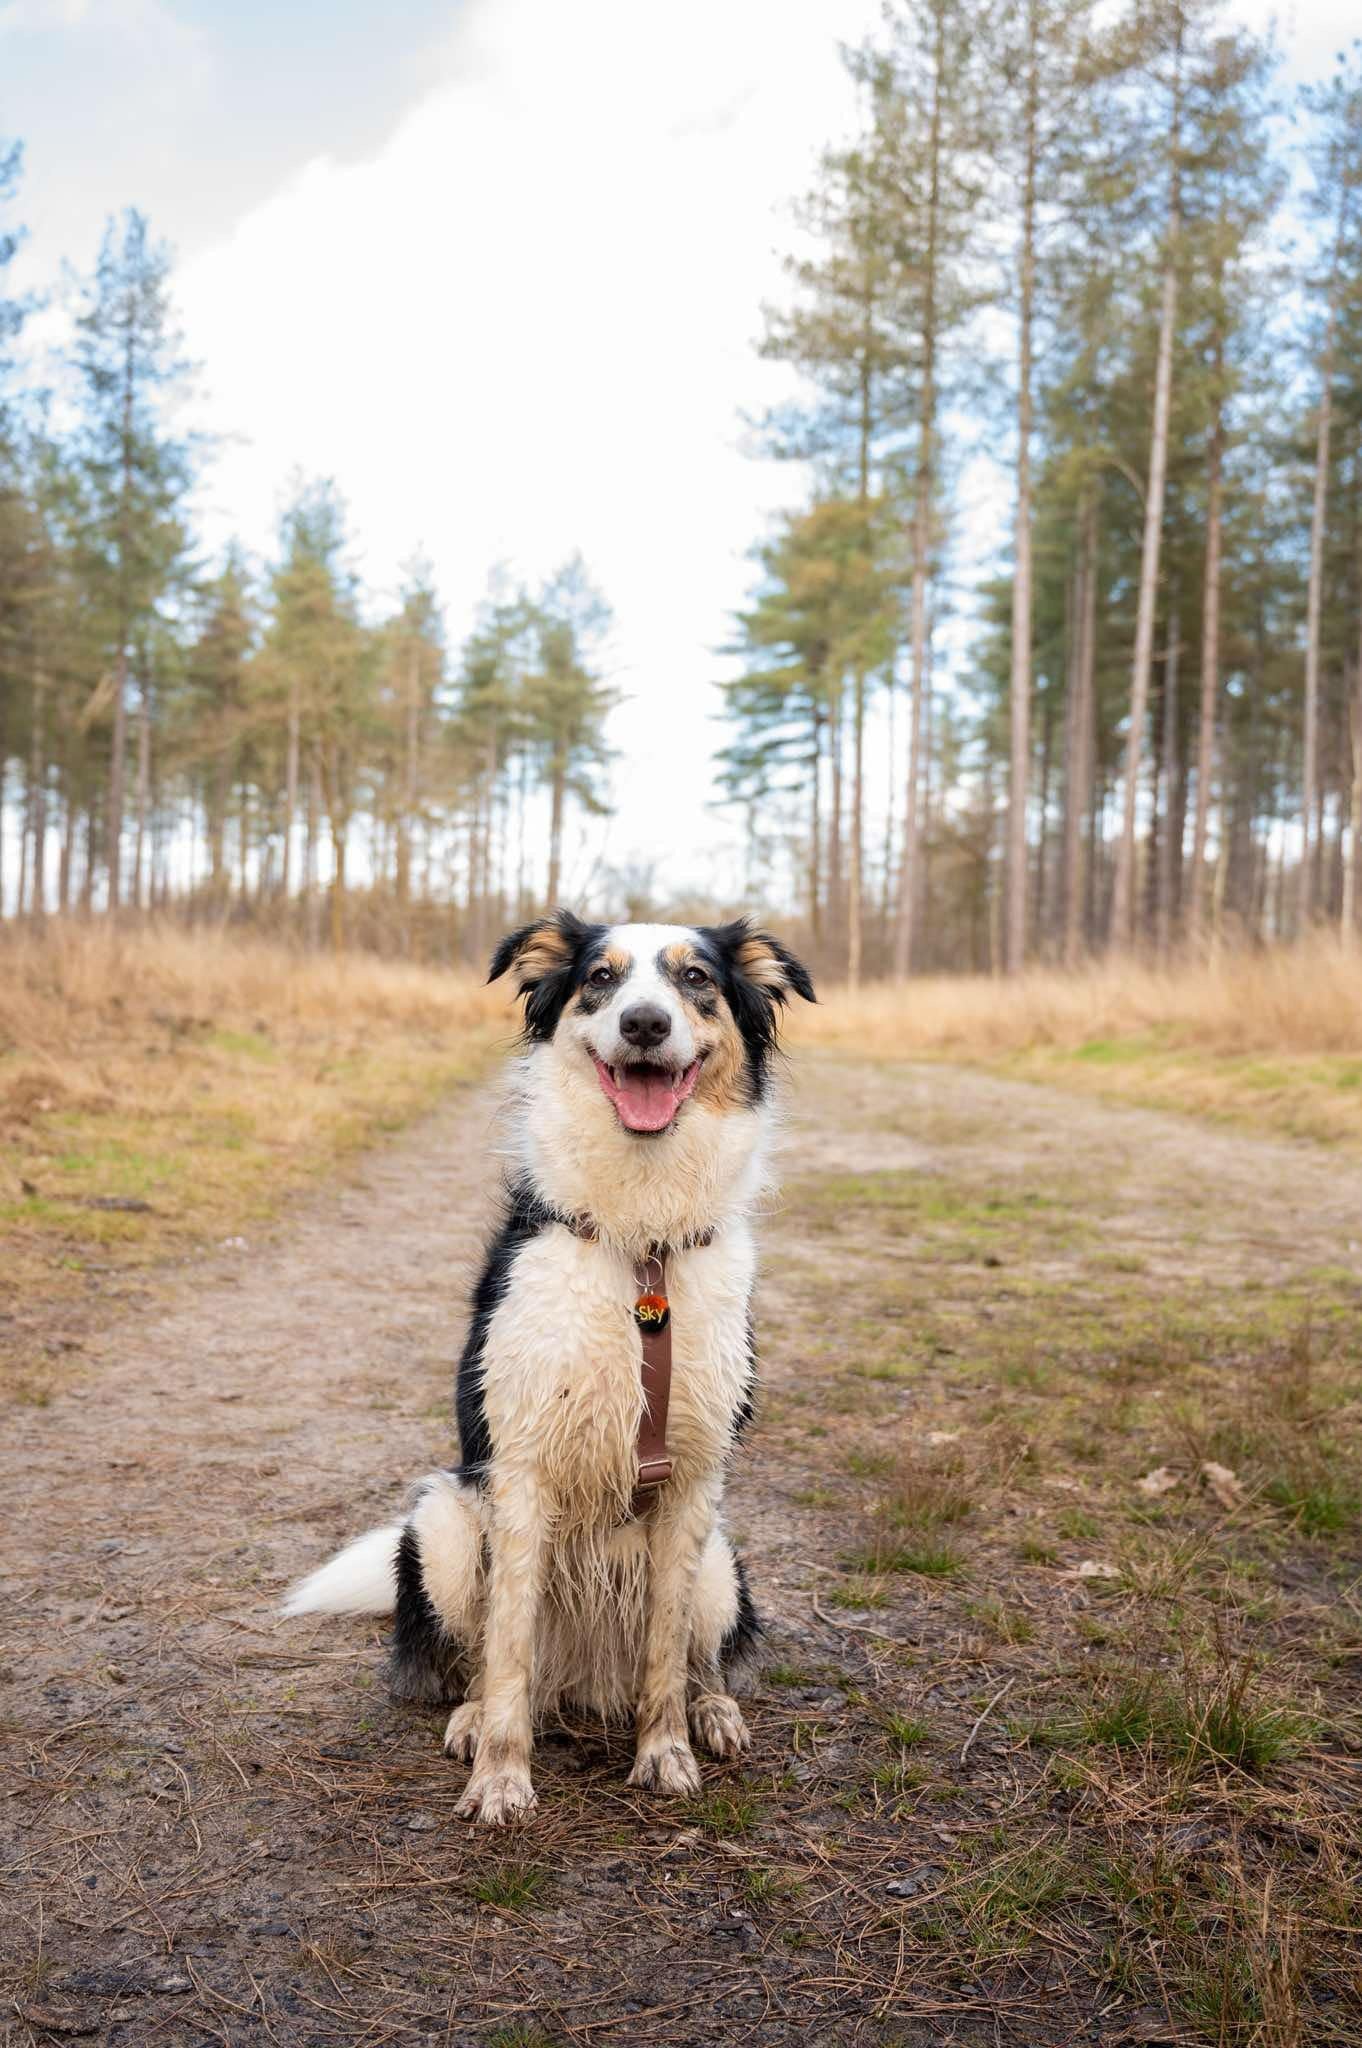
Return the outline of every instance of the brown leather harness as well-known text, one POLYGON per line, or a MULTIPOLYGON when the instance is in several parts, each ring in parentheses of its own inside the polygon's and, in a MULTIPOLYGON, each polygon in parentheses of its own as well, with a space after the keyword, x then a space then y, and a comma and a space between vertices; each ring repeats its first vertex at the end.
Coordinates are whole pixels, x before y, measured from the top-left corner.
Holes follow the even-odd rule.
MULTIPOLYGON (((672 1371, 672 1339, 669 1301, 667 1294, 667 1263, 672 1247, 656 1243, 634 1261, 634 1279, 639 1291, 632 1312, 641 1337, 641 1378, 644 1397, 637 1438, 637 1474, 631 1502, 631 1516, 638 1517, 650 1510, 673 1471, 673 1460, 667 1448, 666 1435, 672 1371)), ((589 1217, 561 1217, 567 1228, 583 1242, 599 1243, 599 1230, 589 1217)), ((683 1249, 702 1248, 712 1243, 713 1231, 689 1239, 683 1249)))

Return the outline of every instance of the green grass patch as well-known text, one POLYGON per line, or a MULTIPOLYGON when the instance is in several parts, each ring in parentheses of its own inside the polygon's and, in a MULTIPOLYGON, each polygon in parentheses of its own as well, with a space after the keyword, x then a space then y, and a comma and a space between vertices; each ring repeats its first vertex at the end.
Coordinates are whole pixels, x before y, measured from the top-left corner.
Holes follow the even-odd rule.
POLYGON ((843 1610, 862 1611, 881 1609, 889 1604, 889 1594, 877 1578, 859 1575, 845 1584, 834 1587, 825 1596, 828 1604, 843 1610))
POLYGON ((550 1881, 550 1874, 544 1867, 520 1863, 508 1863, 476 1880, 472 1887, 472 1895, 481 1904, 502 1910, 524 1911, 542 1902, 550 1881))
POLYGON ((928 1724, 915 1717, 891 1711, 884 1714, 882 1724, 887 1738, 904 1750, 928 1743, 932 1738, 932 1732, 928 1724))
POLYGON ((716 1789, 700 1795, 687 1803, 686 1812, 692 1824, 714 1839, 740 1839, 752 1833, 762 1819, 763 1805, 756 1795, 746 1790, 716 1789))
POLYGON ((891 1573, 943 1578, 958 1574, 963 1568, 963 1559, 955 1547, 944 1543, 879 1541, 859 1552, 849 1554, 845 1561, 851 1570, 874 1576, 891 1573))

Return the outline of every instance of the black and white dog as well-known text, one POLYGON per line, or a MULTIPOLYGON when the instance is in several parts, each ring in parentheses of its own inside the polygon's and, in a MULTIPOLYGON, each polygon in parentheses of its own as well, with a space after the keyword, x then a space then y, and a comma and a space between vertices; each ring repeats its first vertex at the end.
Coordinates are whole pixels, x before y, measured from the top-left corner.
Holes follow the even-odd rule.
POLYGON ((511 1069, 514 1169, 479 1283, 456 1389, 461 1465, 424 1481, 409 1518, 366 1534, 292 1590, 286 1613, 394 1613, 391 1684, 402 1699, 461 1699, 444 1735, 447 1753, 473 1761, 460 1813, 495 1825, 535 1805, 530 1771, 533 1724, 563 1700, 608 1717, 636 1715, 636 1759, 630 1783, 667 1793, 695 1793, 700 1782, 689 1734, 721 1758, 747 1748, 747 1729, 726 1684, 758 1630, 742 1566, 722 1525, 726 1464, 750 1413, 755 1368, 749 1307, 755 1264, 750 1214, 765 1185, 778 1014, 791 993, 814 1000, 809 974, 779 941, 742 920, 722 926, 590 925, 562 911, 510 934, 495 951, 489 979, 514 969, 525 1008, 525 1051, 511 1069), (666 1435, 673 1468, 647 1514, 632 1513, 643 1397, 635 1262, 666 1246, 674 1367, 666 1435))

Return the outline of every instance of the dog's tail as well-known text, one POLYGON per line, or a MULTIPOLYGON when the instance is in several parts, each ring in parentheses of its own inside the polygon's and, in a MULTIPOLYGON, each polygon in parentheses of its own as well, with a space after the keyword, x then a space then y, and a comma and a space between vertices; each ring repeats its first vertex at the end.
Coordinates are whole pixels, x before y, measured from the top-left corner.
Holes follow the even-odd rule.
POLYGON ((368 1531, 290 1589, 281 1607, 284 1616, 361 1614, 394 1616, 388 1661, 389 1686, 395 1698, 431 1703, 464 1697, 466 1677, 464 1646, 473 1623, 483 1553, 476 1511, 458 1472, 431 1473, 416 1490, 408 1518, 368 1531))
POLYGON ((292 1587, 281 1606, 284 1616, 293 1617, 308 1614, 389 1614, 395 1610, 398 1588, 397 1570, 398 1554, 406 1525, 400 1521, 367 1532, 292 1587))

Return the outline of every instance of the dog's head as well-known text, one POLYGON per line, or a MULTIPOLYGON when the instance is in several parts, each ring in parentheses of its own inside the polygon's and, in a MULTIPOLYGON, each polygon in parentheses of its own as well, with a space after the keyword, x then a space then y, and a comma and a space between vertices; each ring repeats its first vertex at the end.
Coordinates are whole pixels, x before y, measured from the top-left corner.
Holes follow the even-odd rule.
POLYGON ((561 910, 508 934, 492 957, 489 980, 513 969, 525 1008, 525 1033, 530 1042, 552 1042, 591 1068, 622 1129, 637 1136, 660 1136, 671 1129, 691 1099, 718 1111, 755 1107, 762 1099, 777 1042, 780 1011, 792 993, 812 1003, 815 994, 808 972, 780 941, 743 919, 717 926, 593 925, 561 910))

